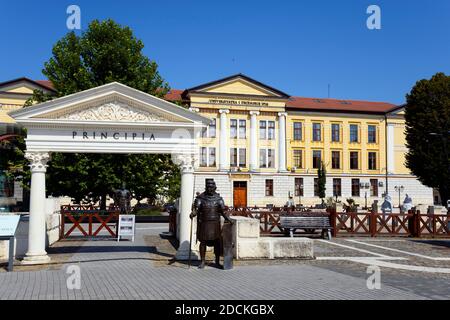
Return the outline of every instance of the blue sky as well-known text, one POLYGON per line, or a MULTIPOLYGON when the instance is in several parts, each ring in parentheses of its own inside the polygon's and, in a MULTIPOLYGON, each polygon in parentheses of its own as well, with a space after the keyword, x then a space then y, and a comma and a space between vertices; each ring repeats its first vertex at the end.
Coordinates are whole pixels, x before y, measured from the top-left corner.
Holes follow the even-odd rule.
POLYGON ((51 55, 52 45, 68 32, 66 25, 66 8, 71 4, 80 5, 83 30, 92 19, 112 18, 121 24, 130 26, 145 45, 144 53, 159 64, 160 72, 173 88, 184 89, 240 72, 292 95, 311 97, 327 97, 330 83, 332 98, 355 99, 403 103, 406 94, 418 79, 428 78, 438 71, 450 74, 450 1, 376 0, 255 1, 195 1, 191 0, 149 1, 130 0, 124 1, 83 0, 63 1, 40 0, 36 1, 2 1, 0 7, 2 26, 0 31, 3 47, 0 51, 0 81, 25 76, 34 79, 43 79, 42 68, 51 55), (381 7, 382 30, 369 30, 366 26, 366 8, 373 3, 381 7))

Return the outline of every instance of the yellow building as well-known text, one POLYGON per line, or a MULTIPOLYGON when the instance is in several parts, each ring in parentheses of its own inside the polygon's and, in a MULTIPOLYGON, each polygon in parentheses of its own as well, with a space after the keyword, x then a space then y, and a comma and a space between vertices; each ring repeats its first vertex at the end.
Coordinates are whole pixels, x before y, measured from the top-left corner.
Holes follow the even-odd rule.
MULTIPOLYGON (((13 119, 8 114, 8 112, 22 108, 27 99, 31 97, 33 93, 33 90, 38 89, 46 93, 50 94, 54 92, 49 81, 44 80, 40 81, 36 81, 25 78, 20 78, 0 83, 0 157, 6 140, 7 139, 11 139, 15 134, 19 134, 20 130, 13 119)), ((23 200, 23 191, 18 182, 8 181, 5 176, 4 168, 0 168, 0 212, 8 209, 7 207, 14 205, 23 200)))
POLYGON ((171 100, 181 100, 193 110, 211 119, 212 123, 200 139, 200 167, 196 173, 196 191, 202 191, 205 179, 214 179, 227 204, 231 206, 247 206, 284 205, 291 194, 295 202, 310 205, 320 203, 316 189, 317 168, 323 160, 327 171, 326 197, 336 197, 341 201, 351 197, 362 207, 377 200, 381 203, 383 194, 388 190, 396 205, 408 194, 416 204, 433 204, 432 189, 424 186, 411 174, 404 164, 406 149, 405 142, 403 108, 389 103, 328 99, 293 97, 241 74, 237 74, 183 91, 173 90, 167 98, 171 100), (399 195, 394 187, 402 187, 399 195))
MULTIPOLYGON (((192 110, 212 120, 210 126, 200 134, 199 166, 195 174, 195 191, 202 192, 206 179, 214 179, 220 192, 228 206, 248 206, 285 205, 291 195, 294 202, 309 205, 321 203, 316 191, 317 168, 322 160, 327 170, 326 197, 338 197, 342 201, 352 197, 362 208, 366 201, 369 206, 375 200, 382 202, 382 195, 388 190, 395 206, 408 194, 415 204, 433 204, 433 189, 424 186, 411 174, 404 164, 406 149, 405 143, 403 107, 387 103, 360 101, 294 97, 242 74, 238 74, 184 90, 173 89, 166 96, 167 100, 181 102, 192 110), (395 187, 403 186, 398 195, 395 187)), ((3 135, 15 125, 6 112, 20 108, 36 88, 48 93, 54 92, 49 81, 35 81, 23 78, 0 84, 1 123, 3 135)))

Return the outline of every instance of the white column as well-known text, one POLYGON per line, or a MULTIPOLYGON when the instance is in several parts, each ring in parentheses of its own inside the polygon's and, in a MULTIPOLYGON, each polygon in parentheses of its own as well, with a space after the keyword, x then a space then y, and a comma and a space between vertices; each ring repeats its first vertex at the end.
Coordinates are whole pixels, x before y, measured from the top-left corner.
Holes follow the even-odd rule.
POLYGON ((281 172, 286 172, 286 121, 287 113, 281 112, 279 114, 278 112, 279 120, 279 131, 278 138, 279 136, 278 145, 278 171, 281 172))
POLYGON ((45 249, 46 243, 46 227, 45 204, 46 197, 45 190, 45 180, 46 164, 50 157, 49 153, 43 152, 26 152, 25 157, 30 161, 31 175, 30 206, 29 228, 28 235, 28 250, 21 264, 38 264, 50 262, 50 260, 45 249))
POLYGON ((228 138, 229 134, 227 119, 227 115, 229 112, 229 110, 223 109, 224 110, 219 110, 220 116, 220 135, 219 144, 220 148, 219 155, 220 153, 219 164, 219 170, 222 171, 228 171, 230 166, 230 160, 228 156, 228 138))
POLYGON ((196 241, 194 235, 194 230, 191 230, 191 220, 189 216, 191 214, 194 195, 194 160, 192 155, 185 154, 183 155, 178 155, 177 159, 181 169, 181 195, 179 209, 180 213, 179 216, 179 247, 176 254, 176 260, 187 260, 189 257, 191 231, 193 233, 191 251, 192 249, 191 260, 198 260, 198 253, 194 250, 196 241))
POLYGON ((394 124, 392 123, 388 123, 387 126, 387 156, 387 160, 386 158, 387 164, 387 170, 388 174, 393 174, 395 170, 395 166, 394 147, 394 124))
POLYGON ((258 111, 250 111, 250 117, 251 115, 250 124, 250 170, 253 171, 257 170, 259 168, 258 159, 258 127, 257 116, 261 113, 258 111))

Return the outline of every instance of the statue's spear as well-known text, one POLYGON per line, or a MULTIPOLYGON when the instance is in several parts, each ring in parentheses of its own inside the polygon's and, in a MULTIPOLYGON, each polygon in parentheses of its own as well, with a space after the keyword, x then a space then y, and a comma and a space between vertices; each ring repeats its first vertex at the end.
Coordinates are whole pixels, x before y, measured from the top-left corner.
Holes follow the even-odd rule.
POLYGON ((191 217, 190 232, 189 250, 188 263, 188 268, 192 267, 191 266, 191 260, 192 244, 192 237, 193 221, 193 217, 191 217))

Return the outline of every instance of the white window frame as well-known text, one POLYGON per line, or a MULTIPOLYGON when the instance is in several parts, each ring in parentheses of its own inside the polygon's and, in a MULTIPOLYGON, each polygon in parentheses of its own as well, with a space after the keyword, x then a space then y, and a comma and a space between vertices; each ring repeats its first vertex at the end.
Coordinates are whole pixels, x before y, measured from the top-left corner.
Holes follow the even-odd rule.
POLYGON ((230 167, 245 168, 247 165, 247 152, 246 148, 232 147, 230 149, 230 167), (236 163, 237 161, 236 165, 232 165, 231 162, 231 151, 232 149, 236 149, 236 163), (240 152, 241 150, 245 150, 245 164, 241 164, 240 161, 240 152))
POLYGON ((260 160, 261 160, 261 151, 265 152, 264 153, 264 163, 263 161, 264 166, 262 166, 261 161, 260 161, 259 166, 260 164, 260 168, 267 168, 271 169, 275 168, 276 164, 276 162, 275 164, 276 158, 275 149, 271 148, 260 148, 259 155, 260 160), (272 166, 269 167, 268 164, 269 157, 268 155, 270 149, 273 153, 273 161, 272 166))
POLYGON ((216 163, 211 165, 210 162, 210 150, 212 149, 216 149, 215 147, 200 147, 200 167, 206 168, 209 167, 216 167, 217 159, 217 154, 216 150, 215 151, 215 161, 216 163), (203 148, 206 149, 206 166, 204 165, 202 165, 202 150, 203 148))

